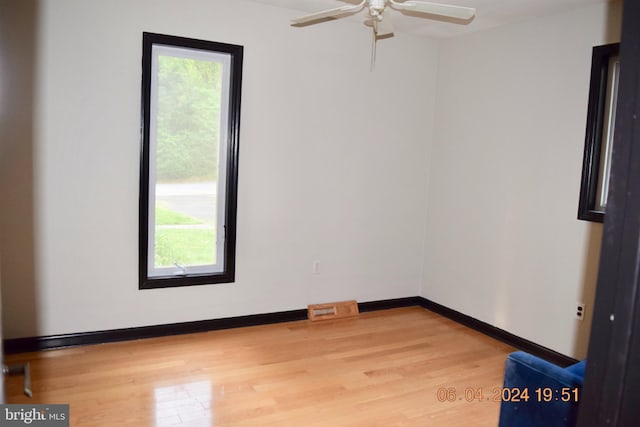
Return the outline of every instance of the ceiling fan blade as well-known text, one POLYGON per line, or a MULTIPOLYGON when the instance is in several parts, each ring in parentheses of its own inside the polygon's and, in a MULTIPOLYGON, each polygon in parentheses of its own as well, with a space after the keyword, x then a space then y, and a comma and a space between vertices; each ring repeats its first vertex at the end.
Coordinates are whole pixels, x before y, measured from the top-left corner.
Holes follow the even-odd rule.
POLYGON ((393 1, 392 2, 393 7, 400 10, 412 11, 417 12, 453 18, 464 20, 468 20, 475 16, 476 9, 474 8, 450 5, 421 1, 416 1, 411 0, 401 3, 393 1))
POLYGON ((394 27, 389 15, 386 10, 382 13, 382 18, 379 22, 377 19, 374 19, 373 24, 375 31, 377 37, 382 37, 390 35, 394 33, 394 27))
POLYGON ((302 24, 323 19, 330 18, 336 18, 341 17, 341 15, 361 10, 364 7, 366 0, 356 5, 344 6, 323 11, 318 12, 303 16, 299 18, 293 19, 291 21, 293 25, 302 24))

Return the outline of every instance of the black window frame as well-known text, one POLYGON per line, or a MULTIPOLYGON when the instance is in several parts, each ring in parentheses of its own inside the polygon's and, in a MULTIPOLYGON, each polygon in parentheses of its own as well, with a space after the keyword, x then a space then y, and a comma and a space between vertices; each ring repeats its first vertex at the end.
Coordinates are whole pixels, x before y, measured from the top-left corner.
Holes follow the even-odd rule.
POLYGON ((149 289, 235 282, 238 169, 243 53, 243 46, 162 34, 143 32, 142 79, 140 170, 139 223, 139 289, 149 289), (152 50, 153 45, 160 45, 218 52, 230 55, 230 79, 226 181, 225 240, 224 267, 221 273, 190 274, 171 276, 149 277, 148 272, 148 257, 154 254, 149 252, 149 187, 150 137, 152 50))
POLYGON ((597 209, 598 185, 601 173, 601 159, 603 135, 608 83, 610 78, 609 73, 610 59, 619 55, 620 43, 612 43, 593 47, 591 68, 586 130, 578 214, 578 219, 596 222, 604 222, 605 211, 597 209))

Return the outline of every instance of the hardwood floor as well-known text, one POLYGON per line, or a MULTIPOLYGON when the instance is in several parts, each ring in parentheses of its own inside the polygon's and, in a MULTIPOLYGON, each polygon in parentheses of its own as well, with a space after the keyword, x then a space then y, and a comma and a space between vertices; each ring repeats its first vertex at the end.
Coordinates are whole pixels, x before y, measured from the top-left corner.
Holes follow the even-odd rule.
POLYGON ((69 403, 72 426, 349 426, 497 426, 499 402, 493 402, 493 389, 502 385, 504 361, 513 348, 419 307, 362 313, 359 318, 314 322, 304 321, 48 351, 7 356, 6 363, 27 361, 31 363, 33 399, 21 395, 22 378, 10 377, 7 383, 8 403, 69 403), (439 401, 447 398, 447 389, 457 392, 453 401, 439 401))

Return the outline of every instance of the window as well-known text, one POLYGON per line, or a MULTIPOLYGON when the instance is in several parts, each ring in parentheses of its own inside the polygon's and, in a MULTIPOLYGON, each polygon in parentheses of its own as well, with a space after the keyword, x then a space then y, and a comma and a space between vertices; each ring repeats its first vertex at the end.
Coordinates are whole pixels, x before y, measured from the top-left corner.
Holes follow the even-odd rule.
POLYGON ((235 250, 239 128, 243 47, 239 46, 150 33, 144 33, 142 67, 142 145, 141 156, 139 270, 141 289, 233 282, 235 274, 235 250))
POLYGON ((614 135, 620 62, 619 57, 619 43, 593 47, 591 76, 584 155, 578 215, 578 219, 600 222, 604 220, 609 189, 609 178, 611 167, 612 148, 614 140, 614 135))

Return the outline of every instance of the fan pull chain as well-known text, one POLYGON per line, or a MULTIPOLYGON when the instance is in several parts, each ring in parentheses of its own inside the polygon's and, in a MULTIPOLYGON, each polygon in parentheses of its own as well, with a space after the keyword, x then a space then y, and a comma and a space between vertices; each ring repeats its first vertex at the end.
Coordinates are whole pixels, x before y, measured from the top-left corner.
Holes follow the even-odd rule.
POLYGON ((375 69, 376 56, 377 40, 376 33, 374 29, 372 32, 372 43, 371 58, 370 71, 374 71, 375 69))

